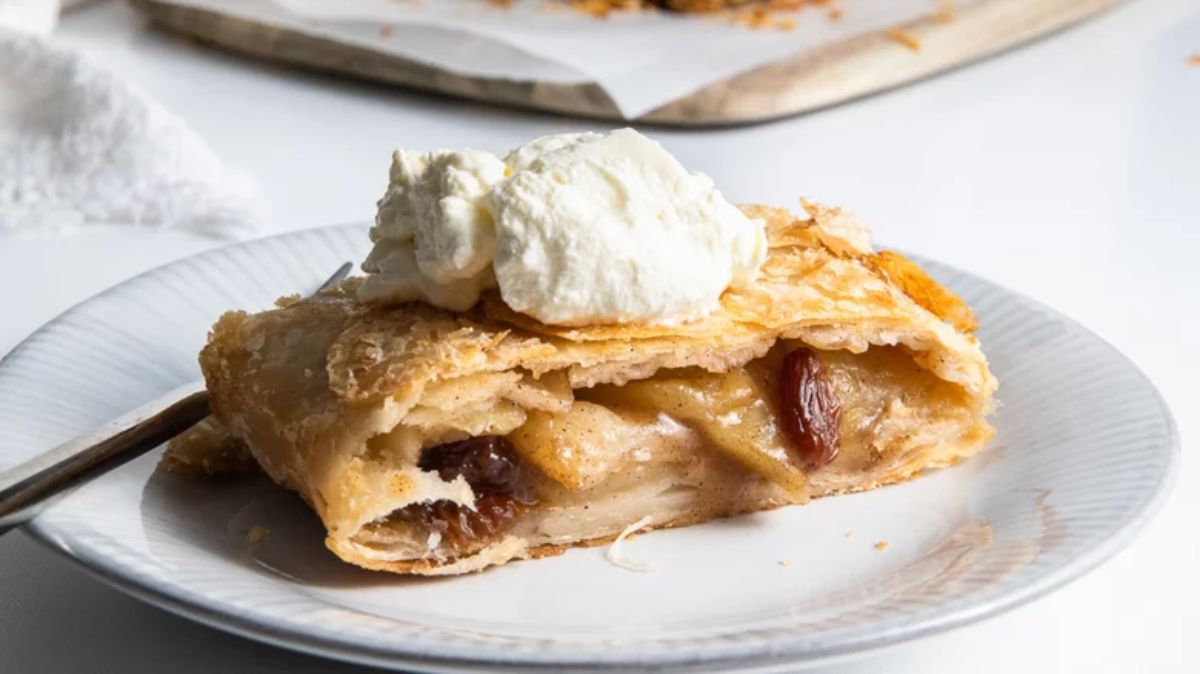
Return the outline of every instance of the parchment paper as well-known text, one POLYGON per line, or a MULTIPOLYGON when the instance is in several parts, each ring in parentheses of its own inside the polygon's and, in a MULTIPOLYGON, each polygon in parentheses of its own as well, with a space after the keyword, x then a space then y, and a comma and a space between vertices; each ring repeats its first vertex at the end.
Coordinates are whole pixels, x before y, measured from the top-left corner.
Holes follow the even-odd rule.
POLYGON ((826 8, 811 6, 793 15, 793 30, 752 29, 734 22, 727 16, 676 15, 664 12, 614 12, 603 20, 563 7, 551 12, 546 6, 553 0, 516 0, 506 8, 481 0, 167 0, 175 4, 198 7, 302 31, 419 61, 464 75, 562 83, 594 82, 602 86, 627 118, 633 118, 718 81, 808 49, 927 16, 937 9, 937 0, 841 0, 841 18, 834 20, 826 8))

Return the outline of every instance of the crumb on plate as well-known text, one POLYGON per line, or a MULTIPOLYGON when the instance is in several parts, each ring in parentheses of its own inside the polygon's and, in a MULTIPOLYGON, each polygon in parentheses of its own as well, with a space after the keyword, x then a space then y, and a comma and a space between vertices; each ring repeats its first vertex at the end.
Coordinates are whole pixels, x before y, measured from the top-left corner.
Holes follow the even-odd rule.
POLYGON ((605 559, 615 566, 631 571, 647 573, 656 571, 657 567, 654 563, 646 561, 639 561, 631 559, 625 555, 622 546, 625 541, 634 534, 647 527, 652 521, 651 516, 645 516, 624 529, 611 544, 605 554, 605 559))
POLYGON ((895 28, 886 31, 885 35, 891 40, 908 48, 913 51, 917 52, 921 51, 922 44, 919 38, 910 32, 900 28, 895 28))
POLYGON ((255 526, 246 532, 246 539, 249 543, 254 544, 260 543, 266 540, 270 536, 271 532, 267 527, 261 526, 255 526))

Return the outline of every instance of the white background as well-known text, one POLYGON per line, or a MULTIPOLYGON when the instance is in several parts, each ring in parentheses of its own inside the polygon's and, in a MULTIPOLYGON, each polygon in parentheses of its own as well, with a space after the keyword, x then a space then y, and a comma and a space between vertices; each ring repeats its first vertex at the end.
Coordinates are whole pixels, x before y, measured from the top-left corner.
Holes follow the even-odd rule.
MULTIPOLYGON (((1048 597, 993 620, 839 665, 836 672, 1200 671, 1200 468, 1187 456, 1190 441, 1200 430, 1196 385, 1200 298, 1200 68, 1186 62, 1200 50, 1200 4, 1190 0, 1139 0, 1052 38, 917 85, 800 118, 751 128, 698 132, 649 129, 687 165, 710 174, 732 200, 792 204, 800 194, 852 207, 875 229, 878 239, 962 267, 1029 294, 1075 317, 1127 353, 1160 387, 1177 417, 1186 453, 1179 481, 1161 514, 1132 547, 1095 572, 1048 597)), ((152 31, 139 14, 108 3, 66 17, 56 37, 137 83, 189 122, 227 162, 255 177, 271 210, 269 232, 367 219, 384 185, 391 148, 475 147, 499 152, 538 135, 594 128, 601 125, 442 99, 243 60, 152 31)), ((6 672, 69 671, 349 671, 353 668, 262 646, 189 623, 117 593, 18 533, 0 538, 0 669, 6 672)), ((147 268, 223 242, 196 237, 103 227, 65 239, 0 239, 0 353, 77 300, 147 268)))

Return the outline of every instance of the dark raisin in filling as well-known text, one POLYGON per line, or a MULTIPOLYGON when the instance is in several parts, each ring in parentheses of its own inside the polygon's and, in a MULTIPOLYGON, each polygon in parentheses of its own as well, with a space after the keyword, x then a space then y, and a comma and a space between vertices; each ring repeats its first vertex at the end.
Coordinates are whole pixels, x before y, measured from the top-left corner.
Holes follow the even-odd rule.
POLYGON ((429 448, 424 451, 418 462, 420 469, 428 471, 436 471, 443 480, 450 481, 461 475, 477 494, 496 495, 508 495, 519 501, 528 501, 532 496, 523 468, 510 442, 502 436, 481 436, 429 448))
POLYGON ((537 501, 528 478, 509 441, 500 436, 482 436, 425 449, 418 463, 420 469, 437 472, 443 480, 454 480, 461 475, 476 493, 475 509, 444 500, 410 505, 394 514, 392 518, 420 523, 440 533, 448 544, 459 554, 469 554, 480 549, 511 529, 519 518, 537 501))
POLYGON ((798 348, 787 355, 784 361, 779 384, 779 402, 782 425, 795 450, 810 468, 817 469, 833 461, 839 451, 841 411, 833 385, 820 360, 814 352, 807 348, 798 348))

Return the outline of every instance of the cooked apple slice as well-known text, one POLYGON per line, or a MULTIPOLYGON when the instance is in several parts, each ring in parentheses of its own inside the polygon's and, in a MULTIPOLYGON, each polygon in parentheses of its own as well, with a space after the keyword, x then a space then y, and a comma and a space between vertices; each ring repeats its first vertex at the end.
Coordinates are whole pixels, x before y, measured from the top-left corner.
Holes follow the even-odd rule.
POLYGON ((794 462, 772 406, 772 392, 748 372, 739 370, 718 374, 695 369, 668 372, 647 380, 629 382, 622 386, 600 386, 577 395, 616 408, 623 406, 661 412, 690 425, 705 435, 709 440, 749 469, 784 488, 798 503, 808 499, 807 481, 804 471, 794 462))
POLYGON ((666 460, 668 452, 675 453, 694 448, 701 443, 695 432, 658 414, 629 411, 617 412, 594 402, 575 401, 568 410, 561 412, 531 411, 525 424, 510 434, 509 439, 520 456, 543 471, 548 476, 572 491, 581 491, 591 488, 609 477, 613 471, 628 461, 645 461, 651 456, 666 460))

